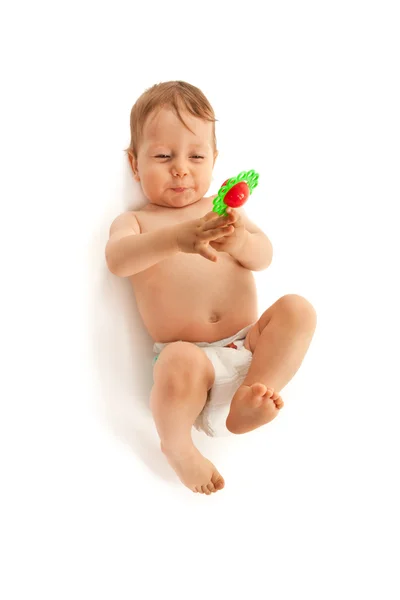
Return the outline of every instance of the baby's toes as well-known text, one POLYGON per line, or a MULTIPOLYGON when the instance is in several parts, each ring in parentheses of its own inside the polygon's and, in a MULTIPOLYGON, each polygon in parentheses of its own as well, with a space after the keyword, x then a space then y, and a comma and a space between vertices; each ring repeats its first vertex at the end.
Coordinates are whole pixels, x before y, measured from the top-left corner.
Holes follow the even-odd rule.
MULTIPOLYGON (((266 394, 267 390, 266 386, 260 383, 255 383, 250 386, 246 386, 248 390, 246 397, 245 395, 245 400, 247 407, 253 409, 258 408, 261 404, 266 398, 265 394, 266 394)), ((245 389, 245 386, 242 386, 242 389, 245 389)))
POLYGON ((214 486, 216 491, 223 489, 225 485, 225 482, 222 476, 216 471, 217 472, 213 473, 211 480, 211 482, 214 486))
POLYGON ((264 394, 263 399, 265 401, 267 401, 271 399, 273 400, 274 390, 271 388, 266 388, 266 390, 264 394))
POLYGON ((258 397, 263 396, 267 393, 268 389, 264 384, 260 383, 256 383, 252 385, 251 384, 251 389, 253 396, 257 396, 258 397))

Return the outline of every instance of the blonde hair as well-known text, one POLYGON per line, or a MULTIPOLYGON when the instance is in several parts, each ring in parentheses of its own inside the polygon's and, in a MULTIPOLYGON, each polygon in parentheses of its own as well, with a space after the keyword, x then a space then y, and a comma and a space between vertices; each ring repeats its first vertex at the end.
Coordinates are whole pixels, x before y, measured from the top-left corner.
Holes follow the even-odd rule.
POLYGON ((137 153, 143 130, 144 125, 149 115, 157 109, 164 107, 172 108, 182 123, 189 129, 183 119, 180 112, 180 107, 186 109, 190 114, 213 123, 213 137, 214 149, 216 149, 215 124, 216 120, 213 109, 206 97, 200 89, 188 83, 181 81, 170 81, 157 84, 148 89, 140 96, 131 109, 130 120, 130 128, 131 138, 129 147, 124 150, 128 157, 137 157, 137 153))

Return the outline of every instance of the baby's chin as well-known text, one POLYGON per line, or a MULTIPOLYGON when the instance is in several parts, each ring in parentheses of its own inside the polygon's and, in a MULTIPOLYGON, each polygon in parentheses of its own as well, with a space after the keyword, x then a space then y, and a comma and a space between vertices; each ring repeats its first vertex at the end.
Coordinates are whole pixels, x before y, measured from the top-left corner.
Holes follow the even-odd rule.
POLYGON ((202 198, 201 194, 191 188, 184 191, 178 191, 168 190, 167 194, 156 202, 158 205, 173 208, 182 208, 193 204, 202 198))

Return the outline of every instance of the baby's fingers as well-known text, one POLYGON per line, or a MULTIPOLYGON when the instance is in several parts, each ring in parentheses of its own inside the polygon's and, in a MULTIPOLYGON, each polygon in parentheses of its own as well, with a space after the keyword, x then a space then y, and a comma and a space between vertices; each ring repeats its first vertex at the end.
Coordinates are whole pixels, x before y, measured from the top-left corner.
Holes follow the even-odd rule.
POLYGON ((201 239, 205 241, 209 241, 217 239, 232 232, 235 228, 231 225, 227 225, 229 226, 225 226, 205 231, 203 231, 200 235, 201 239))
POLYGON ((214 228, 225 226, 235 221, 235 217, 232 215, 227 215, 222 217, 217 215, 214 213, 208 213, 214 215, 207 219, 208 215, 206 215, 205 222, 203 226, 203 231, 207 231, 214 228))
POLYGON ((213 262, 217 262, 217 255, 209 249, 209 246, 201 245, 200 245, 198 249, 198 254, 199 254, 205 258, 213 262))

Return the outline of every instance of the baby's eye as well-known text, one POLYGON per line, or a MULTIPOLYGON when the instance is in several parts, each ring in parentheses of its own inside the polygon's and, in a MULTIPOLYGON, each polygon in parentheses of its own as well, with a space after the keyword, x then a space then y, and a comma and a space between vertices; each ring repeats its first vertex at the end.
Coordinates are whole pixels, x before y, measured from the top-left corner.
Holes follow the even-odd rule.
POLYGON ((165 158, 170 158, 170 156, 165 154, 160 154, 155 156, 157 157, 155 158, 167 159, 165 158))
POLYGON ((193 155, 192 158, 197 159, 202 159, 205 157, 203 156, 197 155, 193 155))

